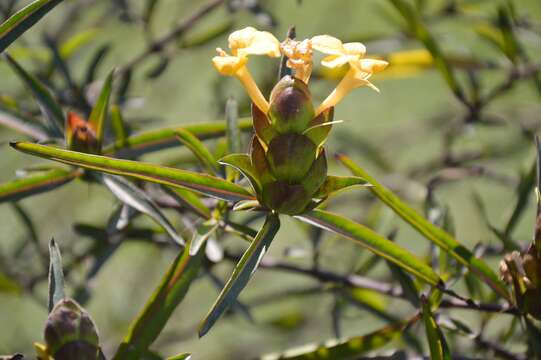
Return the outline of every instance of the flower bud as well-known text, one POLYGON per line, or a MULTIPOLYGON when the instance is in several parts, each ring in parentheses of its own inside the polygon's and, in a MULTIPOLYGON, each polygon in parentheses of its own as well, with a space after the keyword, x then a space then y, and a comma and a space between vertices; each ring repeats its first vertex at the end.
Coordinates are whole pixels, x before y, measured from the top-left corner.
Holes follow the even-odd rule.
POLYGON ((87 312, 81 306, 71 299, 64 299, 57 303, 49 315, 46 325, 44 335, 47 351, 55 360, 95 360, 99 358, 99 340, 95 324, 87 312))
POLYGON ((97 153, 98 143, 95 130, 90 123, 72 112, 69 112, 67 118, 65 130, 66 144, 68 149, 88 153, 97 153))
POLYGON ((296 78, 289 76, 284 76, 276 85, 272 91, 270 97, 270 106, 269 115, 273 128, 280 133, 302 133, 308 126, 309 122, 313 119, 315 114, 310 92, 306 84, 302 81, 296 78))

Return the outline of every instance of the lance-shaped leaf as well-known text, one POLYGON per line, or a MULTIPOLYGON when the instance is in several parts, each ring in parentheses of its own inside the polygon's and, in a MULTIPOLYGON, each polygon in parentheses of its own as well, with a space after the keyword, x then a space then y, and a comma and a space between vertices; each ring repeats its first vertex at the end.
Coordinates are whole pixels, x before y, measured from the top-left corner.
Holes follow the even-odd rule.
POLYGON ((52 9, 63 1, 61 0, 36 0, 14 14, 3 23, 0 26, 0 53, 4 51, 9 45, 30 28, 52 9))
POLYGON ((204 336, 210 329, 218 319, 235 301, 240 293, 244 288, 255 271, 259 263, 266 252, 279 229, 280 225, 278 215, 273 213, 269 213, 266 218, 265 223, 239 261, 221 293, 200 325, 199 330, 199 337, 204 336))
POLYGON ((39 105, 40 109, 44 116, 46 121, 45 125, 52 136, 63 137, 64 115, 62 110, 49 91, 43 84, 23 68, 10 56, 6 52, 3 56, 14 71, 31 91, 39 105))
POLYGON ((64 287, 64 278, 62 264, 62 260, 59 247, 53 238, 49 243, 49 252, 50 256, 49 271, 49 285, 48 308, 50 313, 56 303, 65 298, 64 287))
POLYGON ((90 126, 95 129, 96 135, 98 153, 99 151, 100 153, 103 141, 105 120, 106 120, 112 88, 113 75, 114 71, 111 71, 104 82, 101 91, 88 119, 90 126))
POLYGON ((510 300, 510 296, 505 286, 492 269, 483 261, 475 257, 472 252, 462 245, 447 232, 431 223, 403 201, 391 191, 379 183, 364 170, 345 156, 341 155, 337 159, 351 170, 353 174, 364 178, 373 186, 369 187, 370 191, 394 211, 398 215, 414 228, 421 234, 448 253, 478 276, 495 291, 506 299, 510 300))
POLYGON ((163 228, 175 242, 181 246, 185 245, 183 238, 179 235, 173 226, 158 207, 146 193, 133 184, 121 177, 104 174, 102 177, 102 181, 113 194, 121 201, 125 204, 147 215, 151 218, 163 228))
POLYGON ((214 220, 208 220, 199 225, 193 235, 190 247, 190 256, 194 256, 199 250, 214 233, 218 227, 219 223, 214 220))
POLYGON ((124 122, 120 107, 117 105, 112 105, 111 108, 111 120, 112 126, 115 136, 116 141, 119 142, 120 147, 126 146, 125 145, 127 137, 127 131, 126 126, 124 122))
POLYGON ((367 187, 371 186, 366 180, 360 177, 346 176, 327 176, 323 184, 315 195, 314 197, 319 198, 319 197, 324 198, 346 189, 353 186, 363 186, 367 187))
POLYGON ((430 350, 430 359, 435 360, 451 360, 452 357, 445 339, 442 332, 435 319, 432 313, 431 308, 430 302, 426 298, 422 298, 423 306, 423 310, 422 314, 423 320, 425 327, 427 338, 430 350))
POLYGON ((181 353, 183 354, 178 354, 167 358, 167 360, 190 360, 191 358, 191 354, 187 353, 181 353))
POLYGON ((245 154, 231 154, 226 156, 219 160, 219 163, 230 166, 236 169, 244 175, 249 181, 253 189, 257 193, 261 193, 261 184, 257 174, 256 170, 252 164, 251 160, 249 155, 245 154))
POLYGON ((20 151, 68 164, 85 168, 118 175, 128 176, 148 181, 176 187, 187 188, 209 196, 228 201, 236 201, 254 198, 246 189, 222 179, 203 174, 136 161, 116 159, 103 156, 82 153, 61 149, 55 147, 24 142, 11 143, 12 147, 20 151))
POLYGON ((387 326, 366 335, 353 337, 343 340, 333 339, 320 344, 312 344, 289 350, 281 354, 270 354, 262 357, 262 360, 345 360, 356 359, 368 352, 376 350, 388 344, 395 339, 399 338, 405 330, 419 320, 419 316, 414 316, 416 317, 387 326))
POLYGON ((206 167, 210 174, 216 175, 218 169, 217 167, 217 163, 213 156, 208 149, 199 139, 186 129, 180 128, 176 132, 177 139, 183 143, 197 158, 202 164, 206 167))
MULTIPOLYGON (((225 135, 226 131, 226 125, 224 121, 204 123, 186 125, 181 127, 152 130, 133 135, 122 141, 118 140, 113 144, 105 148, 103 153, 109 154, 123 148, 123 151, 119 151, 120 155, 128 154, 132 156, 146 153, 174 146, 178 146, 178 141, 176 137, 176 131, 179 129, 184 129, 188 131, 199 139, 203 140, 221 137, 225 135)), ((252 131, 252 118, 243 118, 239 120, 238 124, 241 131, 252 131)))
POLYGON ((32 172, 26 176, 0 184, 0 203, 8 201, 16 201, 37 194, 49 191, 61 186, 69 182, 75 178, 81 175, 81 172, 73 169, 71 170, 57 168, 46 171, 32 172))
POLYGON ((347 238, 364 247, 376 254, 397 265, 418 278, 434 286, 439 286, 444 283, 430 267, 407 250, 401 247, 370 229, 364 226, 342 216, 321 210, 313 210, 304 214, 295 216, 300 220, 347 238))
POLYGON ((115 360, 137 360, 142 358, 142 356, 162 331, 173 312, 183 299, 187 292, 192 281, 198 273, 202 260, 204 252, 199 252, 194 256, 190 256, 187 246, 176 258, 165 275, 159 286, 151 297, 138 317, 131 325, 128 333, 122 342, 117 352, 113 358, 115 360))

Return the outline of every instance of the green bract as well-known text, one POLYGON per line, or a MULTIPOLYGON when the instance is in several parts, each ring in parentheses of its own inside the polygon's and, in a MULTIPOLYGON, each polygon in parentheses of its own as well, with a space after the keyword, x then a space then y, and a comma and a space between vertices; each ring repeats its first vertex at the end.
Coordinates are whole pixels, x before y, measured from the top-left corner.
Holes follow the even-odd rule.
POLYGON ((284 76, 273 89, 270 98, 270 109, 266 114, 254 104, 252 108, 252 113, 256 135, 253 137, 250 156, 252 176, 248 176, 256 193, 259 202, 265 207, 283 214, 296 215, 314 207, 318 203, 313 199, 327 178, 327 162, 323 145, 331 126, 324 124, 332 122, 333 109, 331 108, 316 117, 309 89, 303 81, 289 76, 284 76))

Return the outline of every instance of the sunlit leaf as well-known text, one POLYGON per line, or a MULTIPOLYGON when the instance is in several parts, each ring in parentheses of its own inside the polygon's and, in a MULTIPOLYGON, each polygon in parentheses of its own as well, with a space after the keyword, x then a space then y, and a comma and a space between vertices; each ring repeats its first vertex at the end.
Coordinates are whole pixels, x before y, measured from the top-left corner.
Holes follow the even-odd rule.
POLYGON ((219 178, 193 172, 146 163, 127 160, 116 159, 103 156, 81 153, 49 146, 23 142, 10 143, 12 147, 20 151, 68 164, 113 174, 127 176, 175 187, 187 188, 209 196, 228 201, 236 201, 248 199, 253 199, 253 195, 243 188, 219 178))
POLYGON ((237 264, 224 288, 206 316, 199 326, 199 337, 204 336, 211 328, 218 319, 237 298, 240 293, 244 288, 255 271, 260 261, 268 249, 280 226, 278 215, 274 214, 268 214, 263 226, 251 243, 237 264))
POLYGON ((320 210, 314 210, 305 214, 296 216, 296 218, 323 229, 342 236, 349 239, 397 265, 418 278, 432 285, 437 286, 441 285, 442 281, 436 273, 427 265, 410 252, 378 234, 372 230, 364 226, 346 218, 332 213, 320 210))
POLYGON ((198 252, 193 258, 190 254, 187 246, 175 259, 158 287, 148 301, 142 311, 130 326, 129 332, 122 342, 117 352, 113 358, 115 360, 138 360, 142 358, 141 356, 156 339, 163 329, 176 308, 184 298, 193 280, 199 272, 204 252, 198 252))
POLYGON ((342 190, 344 190, 353 186, 371 186, 367 181, 362 178, 358 177, 336 176, 327 176, 323 184, 315 195, 315 197, 326 197, 334 194, 342 190))
POLYGON ((107 117, 110 96, 111 96, 113 76, 113 71, 111 71, 105 80, 100 92, 100 93, 88 119, 89 124, 96 130, 97 147, 100 152, 103 141, 104 131, 104 124, 107 117))
POLYGON ((80 176, 81 172, 77 170, 70 170, 57 168, 46 171, 32 172, 25 176, 17 179, 0 184, 0 202, 13 201, 20 200, 27 197, 49 191, 61 186, 80 176))
POLYGON ((448 253, 461 263, 465 265, 478 276, 496 292, 507 299, 511 299, 505 286, 492 269, 483 261, 475 257, 470 250, 466 248, 444 230, 434 225, 424 218, 392 192, 379 183, 364 170, 345 156, 342 155, 337 158, 356 175, 364 178, 373 186, 369 187, 370 191, 394 211, 398 215, 425 237, 448 253))
POLYGON ((62 260, 59 247, 53 238, 49 243, 50 264, 49 265, 49 295, 48 308, 50 312, 57 303, 61 300, 65 298, 64 287, 64 278, 62 260))
MULTIPOLYGON (((129 154, 131 156, 138 155, 174 146, 178 146, 178 141, 176 137, 176 131, 179 129, 185 129, 195 136, 200 140, 204 140, 221 137, 226 134, 226 123, 222 121, 205 123, 193 124, 185 125, 181 127, 160 129, 156 130, 149 130, 130 136, 122 142, 118 140, 113 144, 105 148, 103 152, 107 154, 112 153, 123 147, 122 151, 118 151, 119 155, 129 154)), ((240 131, 252 131, 252 118, 241 118, 238 123, 240 131)))
POLYGON ((102 181, 119 200, 133 208, 147 215, 160 225, 177 244, 181 246, 185 246, 185 241, 178 233, 173 226, 154 202, 146 193, 122 177, 104 174, 102 177, 102 181))
POLYGON ((199 225, 194 233, 191 243, 190 248, 190 255, 194 256, 199 250, 214 233, 218 227, 218 223, 213 220, 209 220, 199 225))
POLYGON ((212 175, 216 175, 218 170, 216 161, 213 156, 205 145, 195 136, 187 130, 182 128, 176 130, 176 135, 179 141, 180 141, 193 153, 212 175))
POLYGON ((7 19, 4 23, 0 24, 0 53, 4 51, 8 46, 30 28, 56 6, 62 2, 62 0, 36 0, 20 10, 7 19))
POLYGON ((425 299, 423 303, 423 311, 422 315, 427 337, 430 350, 430 358, 433 360, 451 360, 452 358, 447 344, 442 332, 435 319, 432 313, 430 303, 425 299))
POLYGON ((249 181, 252 187, 257 194, 261 191, 261 184, 258 177, 256 170, 252 164, 251 160, 249 155, 245 154, 230 154, 220 159, 219 163, 230 166, 234 168, 244 175, 249 181))
POLYGON ((360 355, 380 348, 386 345, 395 339, 399 338, 406 328, 418 321, 419 317, 416 316, 411 319, 387 326, 368 334, 362 336, 352 337, 345 340, 339 340, 337 339, 329 340, 321 344, 310 344, 294 349, 289 350, 281 354, 271 354, 262 357, 262 360, 344 360, 358 359, 360 355))

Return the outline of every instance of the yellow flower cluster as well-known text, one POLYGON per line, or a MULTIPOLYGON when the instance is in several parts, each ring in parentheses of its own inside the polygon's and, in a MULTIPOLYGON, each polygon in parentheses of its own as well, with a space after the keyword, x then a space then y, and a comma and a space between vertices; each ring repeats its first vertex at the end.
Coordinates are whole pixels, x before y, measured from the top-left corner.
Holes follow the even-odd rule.
POLYGON ((231 55, 218 47, 218 54, 212 60, 215 67, 222 75, 238 77, 255 105, 265 113, 269 110, 269 104, 255 83, 247 67, 248 55, 265 55, 271 57, 280 57, 283 53, 288 59, 287 66, 293 70, 293 75, 307 84, 311 76, 313 49, 327 55, 321 62, 324 67, 335 68, 349 64, 349 70, 337 86, 331 93, 317 108, 316 115, 335 105, 354 88, 366 86, 379 91, 369 80, 372 74, 384 70, 388 64, 387 61, 363 58, 366 52, 365 46, 360 42, 343 43, 338 39, 328 35, 321 35, 301 41, 288 39, 281 44, 270 32, 259 31, 252 27, 248 27, 231 33, 228 40, 231 55))

